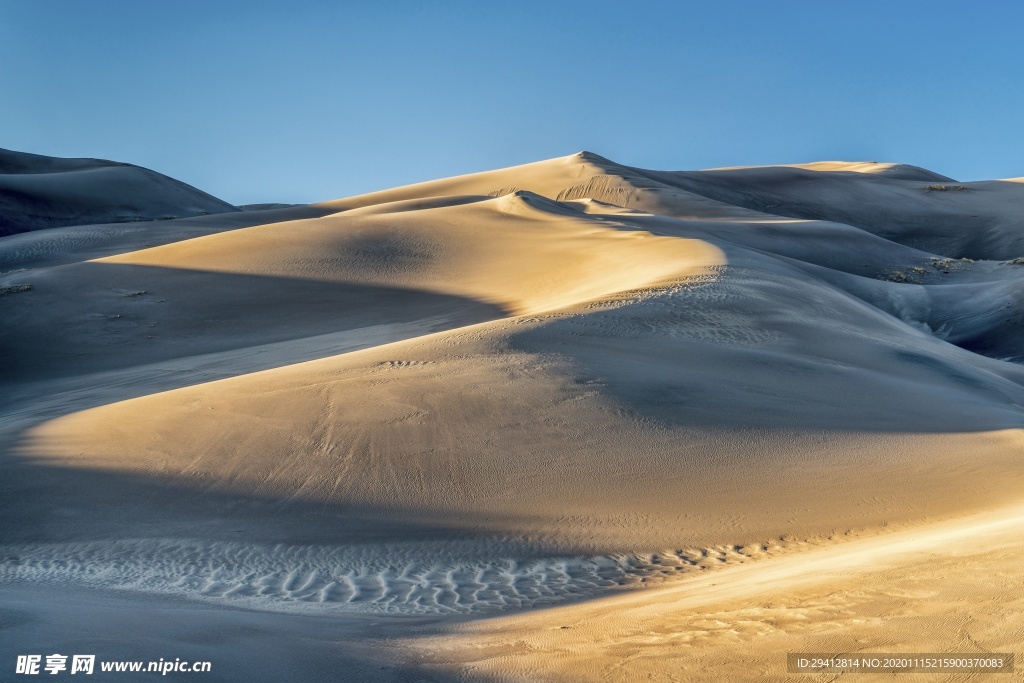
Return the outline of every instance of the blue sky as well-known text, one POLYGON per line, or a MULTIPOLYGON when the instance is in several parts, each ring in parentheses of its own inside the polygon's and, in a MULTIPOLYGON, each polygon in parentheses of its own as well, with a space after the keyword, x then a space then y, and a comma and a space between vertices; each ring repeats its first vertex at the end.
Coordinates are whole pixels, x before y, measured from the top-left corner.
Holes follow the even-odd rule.
POLYGON ((587 149, 629 165, 665 170, 836 159, 894 161, 921 165, 963 180, 1024 175, 1024 53, 1019 46, 1024 7, 1016 3, 826 1, 613 3, 609 2, 345 2, 0 0, 0 147, 60 156, 92 156, 136 163, 172 175, 234 203, 324 200, 423 180, 535 161, 587 149))

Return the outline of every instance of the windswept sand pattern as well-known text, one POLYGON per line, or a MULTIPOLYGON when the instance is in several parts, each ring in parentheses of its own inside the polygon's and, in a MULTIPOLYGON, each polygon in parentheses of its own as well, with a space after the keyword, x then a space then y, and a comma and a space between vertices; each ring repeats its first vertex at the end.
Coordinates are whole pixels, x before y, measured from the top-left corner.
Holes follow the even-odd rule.
POLYGON ((119 541, 33 546, 7 546, 0 550, 0 580, 5 582, 66 583, 112 589, 178 595, 195 599, 237 601, 267 610, 335 608, 416 614, 496 612, 558 604, 623 590, 650 587, 693 572, 720 569, 816 544, 777 540, 754 545, 672 550, 650 553, 529 558, 531 549, 500 542, 396 545, 385 554, 380 547, 260 546, 232 543, 199 543, 185 539, 156 541, 119 541), (455 559, 461 554, 477 558, 466 560, 455 559), (529 559, 509 559, 512 554, 529 559))
POLYGON ((731 277, 728 266, 715 267, 709 275, 699 276, 667 286, 627 292, 615 298, 590 302, 579 307, 588 314, 570 318, 568 324, 578 330, 575 334, 621 338, 637 338, 661 335, 711 343, 750 345, 765 344, 782 339, 778 333, 756 326, 750 317, 728 309, 727 303, 743 301, 745 284, 731 277))
POLYGON ((592 199, 619 206, 628 206, 631 199, 635 197, 638 192, 637 188, 626 185, 620 178, 614 176, 603 175, 593 177, 585 184, 575 186, 562 191, 555 197, 556 201, 567 201, 585 199, 592 199))

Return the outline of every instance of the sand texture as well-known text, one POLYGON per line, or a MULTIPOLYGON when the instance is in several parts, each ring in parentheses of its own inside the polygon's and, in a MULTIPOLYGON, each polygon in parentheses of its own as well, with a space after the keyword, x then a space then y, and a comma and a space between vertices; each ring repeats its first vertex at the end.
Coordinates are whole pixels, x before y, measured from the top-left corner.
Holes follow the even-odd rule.
MULTIPOLYGON (((115 658, 209 655, 215 671, 203 680, 479 680, 483 681, 696 680, 830 680, 785 672, 789 651, 1011 651, 1024 649, 1024 574, 1017 559, 1024 548, 1024 183, 1014 180, 963 183, 910 165, 842 162, 671 172, 626 167, 589 152, 306 206, 262 205, 238 209, 164 176, 132 166, 3 152, 0 163, 0 261, 0 609, 0 657, 22 653, 27 635, 51 648, 92 646, 115 658), (71 625, 94 613, 95 643, 71 625), (166 616, 159 624, 139 622, 143 608, 166 616), (193 633, 220 633, 215 649, 193 633), (147 220, 122 223, 125 207, 147 220)), ((951 674, 906 680, 982 680, 951 674)))

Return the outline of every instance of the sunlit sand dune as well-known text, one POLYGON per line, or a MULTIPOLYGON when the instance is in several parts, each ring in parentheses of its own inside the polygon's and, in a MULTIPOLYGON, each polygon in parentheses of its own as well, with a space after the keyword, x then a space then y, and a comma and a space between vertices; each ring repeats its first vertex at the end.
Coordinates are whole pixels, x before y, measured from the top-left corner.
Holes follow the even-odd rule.
POLYGON ((664 173, 628 167, 587 152, 533 164, 431 182, 303 207, 278 207, 175 220, 53 228, 0 239, 3 375, 8 399, 1 414, 0 576, 13 587, 0 594, 44 624, 53 612, 18 601, 42 585, 93 605, 114 589, 154 606, 182 598, 212 624, 234 606, 317 639, 326 619, 361 679, 600 680, 784 679, 787 650, 1014 650, 1023 640, 1011 610, 1022 576, 1012 564, 1024 478, 1024 277, 1023 186, 1007 180, 965 184, 915 167, 865 161, 664 173), (934 637, 901 638, 906 628, 936 620, 934 637), (969 583, 977 572, 997 573, 1006 581, 969 583), (993 618, 1006 626, 966 627, 993 618))

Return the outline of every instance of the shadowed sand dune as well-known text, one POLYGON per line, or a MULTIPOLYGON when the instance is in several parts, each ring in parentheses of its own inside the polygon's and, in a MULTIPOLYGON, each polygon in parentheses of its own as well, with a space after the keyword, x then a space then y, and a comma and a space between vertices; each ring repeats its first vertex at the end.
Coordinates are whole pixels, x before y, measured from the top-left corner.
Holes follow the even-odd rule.
MULTIPOLYGON (((730 679, 784 677, 785 647, 797 650, 808 621, 831 647, 865 649, 909 643, 910 635, 859 626, 852 614, 880 612, 845 592, 838 608, 820 593, 829 582, 846 592, 854 575, 893 612, 931 615, 927 596, 903 589, 914 570, 942 587, 975 570, 1007 572, 1004 556, 984 558, 984 533, 1015 549, 1024 441, 1024 265, 1024 185, 1008 181, 961 183, 909 165, 842 162, 688 172, 648 172, 586 153, 302 207, 281 207, 143 224, 53 228, 0 239, 1 363, 7 400, 0 411, 2 530, 0 577, 19 586, 51 585, 101 610, 95 591, 119 589, 151 604, 186 596, 211 609, 245 608, 305 633, 328 617, 364 679, 613 680, 684 678, 711 662, 730 679), (769 593, 808 605, 795 611, 744 613, 743 600, 771 601, 769 593), (939 573, 917 566, 968 537, 973 545, 939 573), (741 642, 756 650, 757 673, 726 652, 741 642), (550 667, 528 653, 555 652, 550 667)), ((977 606, 949 600, 940 608, 968 619, 994 614, 998 587, 985 586, 977 606)), ((1020 632, 1008 626, 977 648, 1020 645, 1020 632)), ((945 646, 921 636, 919 650, 945 646)))
POLYGON ((98 159, 66 159, 23 153, 0 149, 0 236, 59 226, 136 221, 233 212, 239 209, 184 183, 141 167, 98 159))

